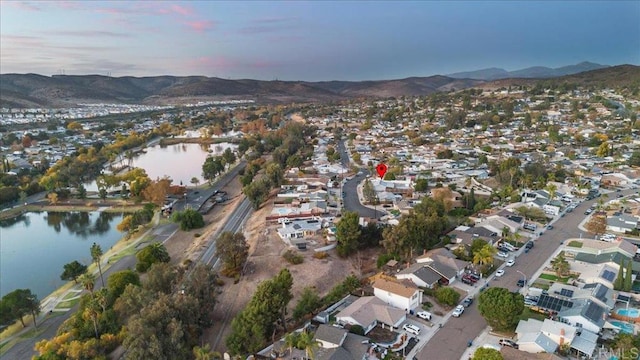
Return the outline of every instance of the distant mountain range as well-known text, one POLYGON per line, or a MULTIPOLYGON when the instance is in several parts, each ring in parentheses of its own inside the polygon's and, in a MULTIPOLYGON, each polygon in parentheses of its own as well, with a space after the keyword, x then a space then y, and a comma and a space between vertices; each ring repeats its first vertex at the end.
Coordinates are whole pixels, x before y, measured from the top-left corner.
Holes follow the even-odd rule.
MULTIPOLYGON (((231 80, 200 76, 111 77, 96 75, 73 76, 69 75, 44 76, 35 74, 0 74, 0 107, 57 107, 74 106, 79 103, 116 103, 173 104, 209 100, 238 99, 253 99, 260 103, 276 103, 338 101, 351 98, 370 97, 380 98, 427 95, 436 92, 458 90, 473 87, 489 87, 507 84, 529 84, 537 79, 523 79, 524 75, 537 73, 539 78, 546 78, 546 68, 536 67, 509 73, 522 77, 518 79, 501 79, 490 82, 482 79, 470 79, 474 72, 453 74, 462 78, 450 76, 411 77, 403 79, 371 81, 335 81, 315 82, 291 81, 231 80)), ((640 81, 640 67, 632 65, 619 65, 553 79, 586 84, 600 83, 617 85, 640 81)), ((582 63, 577 65, 552 70, 558 73, 574 72, 595 66, 604 66, 590 63, 582 63)), ((498 75, 502 69, 486 69, 483 74, 498 75)))
POLYGON ((512 71, 508 71, 500 68, 490 68, 473 71, 453 73, 445 76, 458 79, 470 79, 485 80, 489 81, 494 80, 510 78, 550 78, 557 77, 610 67, 609 65, 604 65, 588 62, 582 62, 577 64, 557 68, 553 68, 538 66, 512 71))

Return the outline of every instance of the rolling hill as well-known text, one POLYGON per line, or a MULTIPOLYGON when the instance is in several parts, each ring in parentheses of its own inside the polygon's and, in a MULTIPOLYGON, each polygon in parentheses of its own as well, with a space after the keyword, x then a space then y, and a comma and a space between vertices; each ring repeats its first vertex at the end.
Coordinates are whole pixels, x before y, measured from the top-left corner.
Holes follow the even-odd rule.
MULTIPOLYGON (((266 81, 246 79, 234 80, 200 76, 111 77, 96 75, 73 76, 67 75, 44 76, 35 74, 0 74, 0 107, 56 107, 73 106, 79 103, 145 103, 162 104, 190 102, 194 100, 239 99, 253 99, 259 102, 307 102, 332 101, 364 97, 384 98, 391 97, 427 95, 436 92, 458 90, 473 87, 497 87, 515 84, 531 84, 537 81, 556 81, 573 82, 584 85, 599 84, 616 86, 640 82, 640 66, 620 65, 549 79, 539 80, 527 78, 498 80, 490 82, 465 78, 459 79, 447 76, 413 77, 402 79, 371 81, 331 81, 315 82, 293 81, 266 81)), ((489 69, 495 74, 499 74, 501 69, 489 69)), ((537 69, 538 74, 545 71, 537 69)), ((565 69, 561 71, 574 71, 565 69)))
POLYGON ((588 62, 580 62, 582 63, 557 68, 553 68, 538 66, 512 71, 508 71, 500 68, 491 68, 473 71, 454 73, 446 76, 458 79, 465 79, 494 80, 509 78, 550 78, 574 74, 587 71, 600 69, 609 67, 608 65, 604 65, 588 62))

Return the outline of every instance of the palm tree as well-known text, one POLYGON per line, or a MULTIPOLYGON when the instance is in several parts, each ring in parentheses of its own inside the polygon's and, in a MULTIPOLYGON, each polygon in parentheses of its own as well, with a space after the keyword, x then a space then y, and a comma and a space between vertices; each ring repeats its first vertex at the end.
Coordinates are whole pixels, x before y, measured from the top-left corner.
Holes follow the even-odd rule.
POLYGON ((190 182, 195 185, 196 189, 199 183, 199 179, 196 177, 192 177, 192 178, 190 182))
POLYGON ((286 334, 284 338, 284 343, 289 349, 289 357, 293 356, 292 355, 293 347, 297 346, 297 345, 299 341, 299 333, 295 332, 291 332, 291 333, 286 334))
POLYGON ((477 265, 478 264, 482 265, 493 264, 494 256, 497 251, 493 246, 487 244, 475 252, 473 259, 473 263, 477 265))
POLYGON ((100 276, 103 288, 105 285, 103 275, 100 262, 103 252, 99 244, 98 244, 94 242, 90 248, 91 256, 93 260, 98 266, 100 276))
POLYGON ((569 273, 570 269, 570 265, 569 263, 564 256, 565 255, 562 251, 559 255, 554 258, 551 262, 552 269, 556 272, 557 277, 565 276, 569 273))
POLYGON ((196 360, 213 360, 214 358, 214 354, 212 350, 210 349, 210 345, 206 344, 204 347, 196 346, 193 349, 193 354, 196 360))
POLYGON ((82 315, 84 319, 91 319, 93 323, 96 340, 99 338, 98 321, 98 317, 100 314, 100 306, 94 297, 92 296, 90 300, 86 304, 82 315))
POLYGON ((315 356, 314 352, 317 347, 318 349, 320 342, 314 339, 314 335, 306 331, 305 331, 300 334, 298 342, 298 348, 303 348, 305 351, 307 359, 315 360, 315 356))
POLYGON ((93 291, 95 284, 95 277, 92 273, 86 272, 84 274, 80 276, 78 280, 82 284, 83 288, 93 293, 93 291))

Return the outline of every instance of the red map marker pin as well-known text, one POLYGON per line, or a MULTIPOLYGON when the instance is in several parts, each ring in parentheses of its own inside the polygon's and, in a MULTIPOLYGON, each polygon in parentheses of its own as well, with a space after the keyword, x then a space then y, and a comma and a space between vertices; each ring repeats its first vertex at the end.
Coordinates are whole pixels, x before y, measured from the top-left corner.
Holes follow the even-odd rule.
POLYGON ((377 165, 376 170, 381 179, 384 179, 384 177, 388 169, 386 165, 382 163, 381 163, 377 165))

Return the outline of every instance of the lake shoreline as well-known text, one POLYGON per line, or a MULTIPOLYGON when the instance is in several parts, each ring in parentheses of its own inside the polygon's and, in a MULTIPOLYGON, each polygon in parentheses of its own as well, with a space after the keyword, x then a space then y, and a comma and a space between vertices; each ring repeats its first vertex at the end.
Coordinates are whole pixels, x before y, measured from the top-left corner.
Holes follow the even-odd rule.
POLYGON ((134 212, 143 208, 144 204, 138 204, 121 200, 111 200, 89 199, 82 200, 76 199, 71 199, 52 204, 45 200, 21 206, 16 207, 0 212, 0 221, 10 219, 28 212, 40 212, 44 211, 63 212, 71 212, 75 211, 82 212, 89 212, 98 211, 126 213, 129 212, 134 212))

